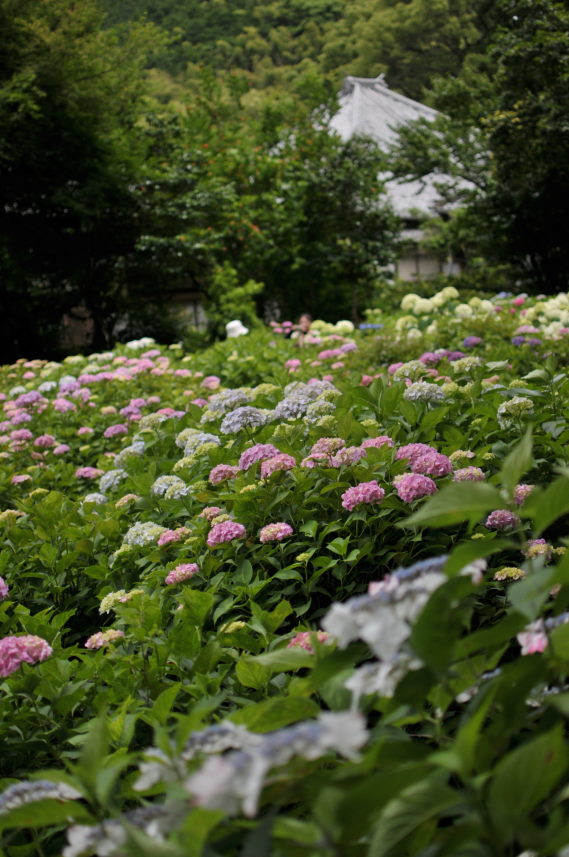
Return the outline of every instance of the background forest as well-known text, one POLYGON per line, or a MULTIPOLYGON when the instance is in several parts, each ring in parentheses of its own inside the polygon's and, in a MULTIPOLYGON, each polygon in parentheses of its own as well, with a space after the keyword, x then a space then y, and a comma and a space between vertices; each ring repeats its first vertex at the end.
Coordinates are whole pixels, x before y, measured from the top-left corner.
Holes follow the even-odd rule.
POLYGON ((28 354, 52 356, 65 347, 61 321, 82 313, 89 316, 93 348, 146 332, 168 342, 181 334, 170 311, 177 295, 200 296, 210 320, 207 337, 215 336, 234 314, 250 325, 272 306, 288 317, 308 308, 327 318, 354 317, 395 288, 385 276, 396 253, 400 226, 389 207, 378 175, 421 176, 435 171, 447 176, 443 190, 453 205, 451 217, 428 226, 429 243, 445 255, 450 248, 465 260, 462 286, 552 292, 567 288, 569 189, 569 15, 565 4, 543 0, 309 0, 0 0, 0 251, 1 301, 0 338, 3 360, 28 354), (342 141, 327 128, 345 74, 374 77, 383 72, 390 87, 443 112, 436 124, 407 128, 396 152, 380 152, 371 140, 342 141))

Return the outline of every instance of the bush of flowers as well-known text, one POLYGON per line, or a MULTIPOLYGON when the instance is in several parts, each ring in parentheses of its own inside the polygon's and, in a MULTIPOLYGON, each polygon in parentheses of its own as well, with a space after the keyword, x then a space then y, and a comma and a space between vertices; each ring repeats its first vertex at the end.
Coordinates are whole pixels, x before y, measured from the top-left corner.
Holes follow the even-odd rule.
POLYGON ((568 296, 542 301, 502 296, 479 308, 447 291, 427 309, 410 296, 398 317, 384 317, 371 336, 344 325, 299 346, 269 328, 193 355, 143 339, 58 363, 24 359, 0 369, 0 473, 2 548, 0 555, 0 854, 44 857, 104 855, 335 857, 569 855, 566 720, 569 713, 568 382, 563 354, 568 296), (419 321, 412 328, 401 322, 411 312, 419 321))

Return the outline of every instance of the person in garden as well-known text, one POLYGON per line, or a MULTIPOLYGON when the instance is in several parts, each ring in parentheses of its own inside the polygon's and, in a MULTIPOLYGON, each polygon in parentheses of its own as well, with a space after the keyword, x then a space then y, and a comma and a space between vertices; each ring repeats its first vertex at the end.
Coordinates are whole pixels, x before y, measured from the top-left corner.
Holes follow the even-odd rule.
POLYGON ((296 340, 298 346, 302 346, 304 343, 304 339, 309 332, 312 324, 312 316, 307 313, 302 313, 299 318, 297 324, 290 334, 290 338, 296 340))

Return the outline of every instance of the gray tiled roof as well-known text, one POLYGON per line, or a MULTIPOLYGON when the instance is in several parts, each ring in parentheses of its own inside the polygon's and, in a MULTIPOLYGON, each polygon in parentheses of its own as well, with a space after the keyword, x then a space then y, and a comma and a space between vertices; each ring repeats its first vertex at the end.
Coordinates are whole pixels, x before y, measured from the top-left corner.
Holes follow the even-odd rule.
MULTIPOLYGON (((397 126, 421 118, 433 121, 437 115, 437 111, 391 90, 381 75, 374 79, 347 76, 339 100, 340 108, 331 121, 331 126, 345 140, 357 134, 371 136, 385 149, 397 140, 397 126)), ((426 176, 423 181, 403 181, 393 179, 387 182, 386 188, 396 213, 404 217, 418 211, 423 215, 432 215, 445 207, 435 186, 444 177, 426 176)))

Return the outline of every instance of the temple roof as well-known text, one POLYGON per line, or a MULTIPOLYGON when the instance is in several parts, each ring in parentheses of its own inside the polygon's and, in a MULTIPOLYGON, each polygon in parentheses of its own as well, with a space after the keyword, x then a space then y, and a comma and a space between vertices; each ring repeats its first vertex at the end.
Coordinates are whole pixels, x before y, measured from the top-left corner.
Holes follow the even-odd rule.
MULTIPOLYGON (((397 128, 405 123, 422 118, 432 121, 438 114, 435 110, 391 90, 382 75, 373 79, 347 76, 339 100, 340 108, 331 121, 331 126, 345 141, 355 135, 365 135, 374 138, 382 148, 386 148, 396 141, 398 135, 397 128)), ((386 189, 396 213, 403 217, 411 217, 416 210, 423 216, 439 213, 445 206, 435 186, 436 181, 441 181, 442 176, 427 176, 423 181, 405 181, 393 179, 386 182, 386 189)))

